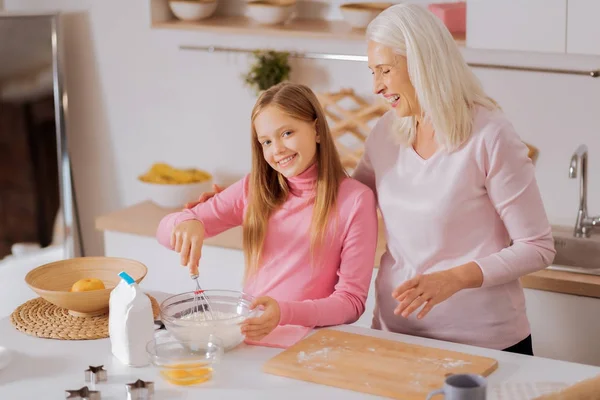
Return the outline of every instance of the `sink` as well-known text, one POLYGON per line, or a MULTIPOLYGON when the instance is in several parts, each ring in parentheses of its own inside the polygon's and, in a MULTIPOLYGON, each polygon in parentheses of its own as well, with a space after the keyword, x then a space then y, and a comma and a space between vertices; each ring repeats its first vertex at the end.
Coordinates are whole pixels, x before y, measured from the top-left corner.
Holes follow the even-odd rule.
POLYGON ((573 236, 573 228, 560 226, 552 226, 552 230, 556 252, 553 264, 546 269, 566 271, 592 275, 600 275, 600 234, 594 233, 588 238, 580 238, 573 236))

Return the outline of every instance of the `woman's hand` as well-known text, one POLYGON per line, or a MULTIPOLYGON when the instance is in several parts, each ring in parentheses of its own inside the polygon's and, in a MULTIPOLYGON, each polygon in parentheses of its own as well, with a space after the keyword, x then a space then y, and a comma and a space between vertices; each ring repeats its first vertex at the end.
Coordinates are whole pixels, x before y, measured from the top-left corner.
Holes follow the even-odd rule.
POLYGON ((253 302, 250 308, 253 309, 262 305, 264 308, 264 312, 260 317, 250 318, 244 321, 241 328, 242 332, 246 335, 247 339, 258 341, 265 337, 277 327, 280 321, 281 314, 279 305, 277 301, 270 297, 260 297, 253 302))
POLYGON ((193 202, 186 203, 184 207, 187 209, 190 209, 201 203, 205 202, 214 196, 214 195, 219 193, 225 189, 220 187, 216 184, 213 184, 212 189, 213 187, 213 192, 205 192, 200 195, 197 201, 193 202))
POLYGON ((426 274, 420 275, 406 281, 398 287, 392 292, 392 296, 401 303, 394 309, 394 314, 401 315, 406 318, 415 311, 423 306, 416 318, 420 319, 424 318, 431 310, 436 305, 443 302, 462 289, 480 287, 483 281, 483 275, 479 267, 476 263, 472 262, 447 270, 434 272, 430 274, 426 274))
POLYGON ((172 231, 170 244, 175 251, 181 254, 181 265, 189 268, 191 274, 198 274, 198 266, 201 255, 201 251, 205 233, 203 224, 197 220, 188 220, 177 225, 172 231))

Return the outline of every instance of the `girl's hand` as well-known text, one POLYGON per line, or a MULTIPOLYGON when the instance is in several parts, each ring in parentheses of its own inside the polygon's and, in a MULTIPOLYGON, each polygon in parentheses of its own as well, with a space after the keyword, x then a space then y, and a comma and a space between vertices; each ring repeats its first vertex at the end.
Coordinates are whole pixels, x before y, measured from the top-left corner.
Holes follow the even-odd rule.
POLYGON ((260 317, 250 318, 246 320, 242 324, 241 329, 242 333, 246 335, 247 339, 258 341, 265 337, 277 327, 281 318, 279 305, 276 300, 270 297, 260 297, 253 302, 250 308, 253 309, 262 305, 264 308, 264 312, 260 317))
POLYGON ((170 244, 176 252, 180 253, 181 257, 181 265, 189 268, 191 274, 198 274, 198 266, 201 255, 201 251, 204 238, 204 226, 200 221, 194 220, 188 220, 177 225, 172 231, 170 244))
POLYGON ((406 281, 398 287, 392 292, 392 296, 401 303, 394 309, 394 314, 401 315, 406 318, 417 309, 423 306, 416 318, 421 319, 427 315, 435 305, 439 304, 446 300, 459 291, 466 288, 475 288, 481 286, 483 279, 483 275, 479 267, 476 263, 472 262, 447 270, 420 275, 406 281))

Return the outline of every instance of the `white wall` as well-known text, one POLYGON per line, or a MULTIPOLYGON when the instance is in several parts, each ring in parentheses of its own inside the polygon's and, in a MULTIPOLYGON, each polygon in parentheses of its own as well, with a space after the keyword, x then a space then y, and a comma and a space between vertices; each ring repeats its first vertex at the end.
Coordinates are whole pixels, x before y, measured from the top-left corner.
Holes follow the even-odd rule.
MULTIPOLYGON (((154 162, 163 161, 182 166, 191 165, 211 170, 223 181, 228 181, 246 172, 250 164, 248 118, 255 97, 242 85, 240 76, 249 66, 247 56, 178 51, 179 44, 235 46, 253 47, 257 37, 191 32, 150 30, 149 0, 116 1, 68 0, 4 0, 6 9, 84 11, 88 13, 69 18, 65 27, 67 51, 67 86, 69 93, 69 137, 87 254, 102 254, 102 236, 94 230, 94 218, 99 215, 142 200, 134 179, 154 162)), ((571 225, 575 218, 577 203, 577 181, 568 179, 567 168, 572 151, 582 142, 590 147, 590 213, 600 213, 600 181, 597 174, 600 156, 600 80, 585 77, 491 70, 476 70, 486 88, 503 106, 524 139, 540 149, 537 171, 540 187, 551 222, 571 225)), ((359 93, 369 94, 371 76, 365 63, 334 61, 295 60, 292 79, 308 84, 316 90, 337 90, 343 87, 353 87, 359 93)), ((364 53, 365 45, 360 42, 331 41, 265 37, 263 46, 283 49, 358 54, 364 53)), ((478 61, 499 57, 498 53, 484 55, 466 52, 469 58, 479 57, 478 61)), ((586 63, 600 67, 600 60, 585 59, 586 63)))

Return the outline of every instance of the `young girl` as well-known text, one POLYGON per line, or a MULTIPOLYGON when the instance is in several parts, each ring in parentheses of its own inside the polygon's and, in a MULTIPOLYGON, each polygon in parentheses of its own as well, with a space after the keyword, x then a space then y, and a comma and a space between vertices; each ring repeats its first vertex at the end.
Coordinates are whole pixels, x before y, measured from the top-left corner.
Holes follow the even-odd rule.
POLYGON ((323 111, 314 93, 304 85, 283 83, 272 87, 261 94, 252 112, 252 168, 250 174, 205 202, 188 209, 165 216, 159 224, 157 238, 161 244, 181 254, 181 263, 193 272, 197 270, 204 238, 210 237, 236 226, 243 225, 243 245, 246 262, 244 292, 257 297, 252 308, 262 305, 265 310, 260 317, 248 319, 241 328, 249 340, 260 340, 279 325, 328 326, 355 322, 364 311, 373 268, 377 238, 377 220, 374 194, 368 187, 348 177, 342 166, 323 111))

